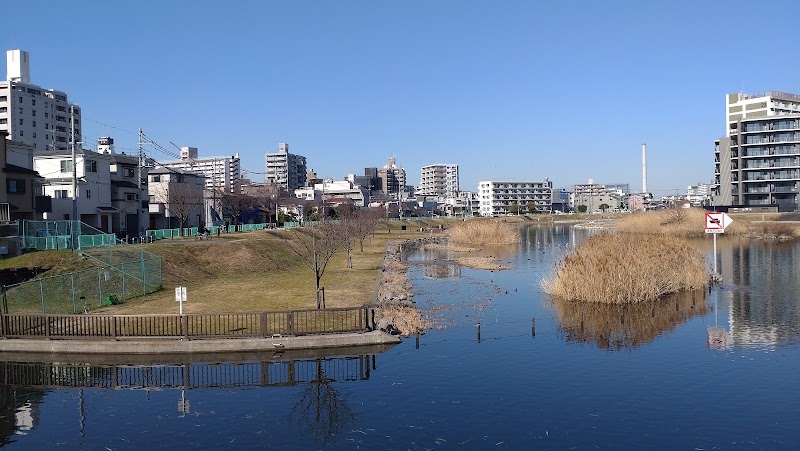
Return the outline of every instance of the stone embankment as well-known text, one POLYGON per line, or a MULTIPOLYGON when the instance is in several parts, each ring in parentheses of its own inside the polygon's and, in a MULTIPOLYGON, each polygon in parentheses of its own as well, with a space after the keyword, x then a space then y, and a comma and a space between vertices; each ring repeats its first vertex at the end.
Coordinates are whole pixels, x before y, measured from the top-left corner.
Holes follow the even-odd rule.
POLYGON ((380 274, 378 279, 375 299, 377 328, 393 334, 409 335, 423 331, 428 328, 428 322, 417 307, 413 299, 412 287, 407 275, 408 267, 404 257, 409 248, 416 245, 435 244, 440 244, 443 238, 436 237, 411 240, 393 240, 387 244, 380 274))

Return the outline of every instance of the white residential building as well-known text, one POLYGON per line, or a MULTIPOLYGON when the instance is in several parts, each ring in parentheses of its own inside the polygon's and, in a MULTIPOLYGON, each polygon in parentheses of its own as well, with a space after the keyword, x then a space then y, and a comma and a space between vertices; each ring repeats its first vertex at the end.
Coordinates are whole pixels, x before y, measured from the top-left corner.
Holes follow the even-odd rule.
POLYGON ((295 197, 310 201, 321 199, 326 202, 330 202, 335 199, 342 199, 344 198, 352 200, 354 206, 361 208, 365 207, 369 198, 369 194, 366 189, 347 180, 338 181, 326 180, 321 183, 316 184, 312 187, 305 187, 294 190, 295 197))
POLYGON ((434 164, 421 167, 421 180, 416 192, 416 196, 433 197, 441 197, 447 199, 452 199, 457 197, 459 190, 459 166, 456 164, 434 164))
POLYGON ((65 92, 45 88, 31 83, 30 72, 30 58, 29 53, 21 50, 8 50, 7 55, 7 76, 5 81, 0 81, 0 131, 7 131, 9 139, 33 146, 36 151, 64 151, 71 147, 72 117, 74 117, 76 142, 81 142, 81 111, 78 106, 69 103, 65 92))
POLYGON ((296 189, 305 186, 307 173, 306 158, 303 156, 289 153, 289 145, 286 143, 279 143, 279 149, 277 153, 267 153, 265 156, 265 165, 266 171, 265 182, 269 184, 274 184, 282 188, 291 193, 296 189))
POLYGON ((214 190, 226 193, 240 192, 241 186, 241 167, 239 154, 237 153, 231 156, 223 156, 199 157, 197 148, 193 147, 181 147, 181 160, 160 163, 162 167, 179 169, 185 171, 198 173, 203 175, 205 182, 205 188, 210 191, 214 190))
POLYGON ((752 119, 791 114, 800 114, 800 95, 775 91, 768 91, 754 94, 736 93, 726 95, 726 137, 736 134, 738 129, 736 124, 740 121, 752 119))
POLYGON ((205 181, 202 174, 185 171, 179 169, 162 167, 150 170, 148 176, 149 214, 149 229, 160 229, 186 227, 196 227, 207 224, 211 225, 210 214, 211 202, 204 190, 205 181), (186 217, 186 223, 180 224, 181 216, 186 217))
POLYGON ((111 197, 112 205, 119 212, 112 220, 112 231, 121 236, 132 237, 144 235, 144 230, 149 226, 147 175, 150 168, 146 166, 140 167, 138 155, 128 155, 124 153, 115 153, 113 137, 102 137, 97 139, 97 153, 110 156, 111 197))
POLYGON ((52 211, 44 213, 44 220, 77 220, 108 233, 114 232, 113 224, 119 212, 112 204, 111 189, 111 156, 94 152, 86 149, 78 149, 76 154, 77 193, 73 193, 73 165, 71 152, 43 152, 34 154, 34 169, 44 178, 43 187, 43 195, 52 197, 52 211), (77 198, 79 219, 72 216, 74 196, 77 198))
POLYGON ((710 204, 715 185, 712 183, 699 183, 695 186, 688 186, 686 198, 692 206, 702 206, 710 204))
POLYGON ((480 216, 493 216, 511 214, 513 205, 518 205, 523 211, 538 212, 550 212, 552 208, 552 201, 553 189, 552 182, 545 177, 544 181, 480 181, 478 188, 478 197, 480 204, 480 216))

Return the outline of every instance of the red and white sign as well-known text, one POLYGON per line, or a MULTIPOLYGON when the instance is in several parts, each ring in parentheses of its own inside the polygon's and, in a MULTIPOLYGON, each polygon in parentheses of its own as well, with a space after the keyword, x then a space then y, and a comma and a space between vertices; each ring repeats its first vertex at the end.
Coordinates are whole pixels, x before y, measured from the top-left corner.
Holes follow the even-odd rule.
POLYGON ((727 214, 723 212, 707 212, 705 215, 705 233, 724 233, 725 228, 733 222, 731 218, 727 214))

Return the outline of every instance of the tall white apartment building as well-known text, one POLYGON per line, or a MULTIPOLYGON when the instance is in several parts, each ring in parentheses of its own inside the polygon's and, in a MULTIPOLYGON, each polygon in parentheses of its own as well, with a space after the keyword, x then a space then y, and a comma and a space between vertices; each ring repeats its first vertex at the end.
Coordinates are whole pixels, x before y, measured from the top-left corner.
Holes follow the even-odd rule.
POLYGON ((544 181, 480 181, 478 188, 478 195, 481 216, 495 216, 513 213, 511 207, 515 204, 521 207, 522 211, 539 212, 550 212, 552 208, 553 184, 545 177, 544 181))
POLYGON ((768 91, 754 94, 735 93, 726 95, 726 137, 730 137, 732 133, 737 133, 737 122, 745 120, 792 114, 800 114, 800 95, 775 91, 768 91))
POLYGON ((184 171, 202 174, 205 179, 205 189, 227 193, 238 193, 241 188, 241 167, 239 154, 237 153, 231 156, 213 156, 200 158, 198 154, 198 149, 194 147, 181 147, 181 160, 166 162, 160 164, 164 167, 183 170, 184 171))
POLYGON ((459 166, 456 164, 434 164, 421 167, 421 180, 416 192, 416 196, 431 197, 440 197, 448 199, 453 199, 458 196, 459 188, 459 166))
POLYGON ((293 154, 289 152, 289 145, 286 143, 279 143, 279 149, 277 153, 267 153, 265 156, 265 163, 266 171, 265 182, 268 184, 274 184, 284 189, 288 192, 293 192, 294 190, 305 186, 307 173, 306 159, 304 156, 293 154))
POLYGON ((0 81, 0 131, 7 131, 8 139, 34 146, 34 151, 62 151, 70 148, 72 140, 72 117, 74 117, 75 142, 81 141, 81 111, 78 106, 69 103, 65 92, 46 88, 31 83, 29 53, 21 50, 8 50, 7 55, 7 76, 5 81, 0 81))

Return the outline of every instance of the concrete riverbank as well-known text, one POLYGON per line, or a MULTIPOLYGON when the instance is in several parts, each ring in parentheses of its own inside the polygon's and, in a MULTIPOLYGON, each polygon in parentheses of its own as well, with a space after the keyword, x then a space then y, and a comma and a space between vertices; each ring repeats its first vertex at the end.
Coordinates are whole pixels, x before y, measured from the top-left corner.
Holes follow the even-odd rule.
POLYGON ((139 355, 232 353, 269 351, 282 351, 312 349, 341 348, 354 346, 387 345, 400 343, 400 338, 381 331, 372 331, 363 333, 345 333, 299 336, 276 336, 269 338, 201 339, 193 340, 169 339, 70 340, 24 339, 8 339, 0 340, 0 353, 38 353, 111 355, 122 354, 139 355))

